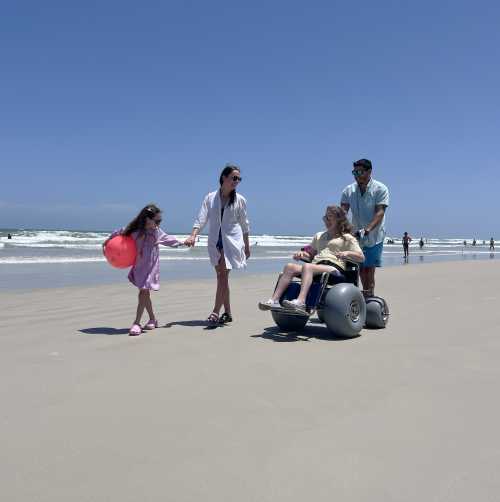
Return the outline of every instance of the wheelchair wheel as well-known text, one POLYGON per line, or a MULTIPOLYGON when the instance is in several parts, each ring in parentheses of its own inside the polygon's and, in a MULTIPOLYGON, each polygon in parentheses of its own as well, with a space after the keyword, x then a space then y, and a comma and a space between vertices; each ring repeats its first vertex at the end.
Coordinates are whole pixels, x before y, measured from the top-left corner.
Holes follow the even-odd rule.
POLYGON ((304 316, 291 314, 283 310, 280 311, 276 310, 272 310, 271 313, 273 319, 279 328, 286 332, 302 331, 306 324, 309 318, 308 316, 304 316))
POLYGON ((343 337, 350 338, 358 336, 365 323, 366 315, 366 304, 363 296, 360 290, 352 284, 347 283, 343 283, 332 286, 325 297, 323 312, 323 316, 328 329, 334 334, 343 337))
POLYGON ((323 310, 317 310, 316 314, 320 322, 324 323, 325 322, 324 313, 323 315, 323 310))
POLYGON ((367 308, 365 326, 368 328, 377 329, 381 329, 386 327, 389 319, 389 308, 387 303, 384 298, 378 297, 371 297, 366 299, 366 306, 367 308))

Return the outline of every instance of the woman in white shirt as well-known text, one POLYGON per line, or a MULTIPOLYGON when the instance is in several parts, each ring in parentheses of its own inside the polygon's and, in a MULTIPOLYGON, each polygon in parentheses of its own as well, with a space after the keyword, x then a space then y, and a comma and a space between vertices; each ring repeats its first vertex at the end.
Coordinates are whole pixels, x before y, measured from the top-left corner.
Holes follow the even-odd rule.
POLYGON ((242 268, 246 266, 246 260, 250 257, 249 234, 249 223, 247 215, 246 199, 235 190, 241 181, 239 166, 228 164, 223 170, 219 178, 220 188, 216 191, 207 194, 204 199, 198 215, 193 225, 191 236, 186 240, 186 244, 194 246, 198 235, 208 222, 209 226, 208 241, 208 253, 217 275, 217 287, 214 308, 207 320, 212 324, 232 322, 228 276, 231 268, 242 268), (225 311, 219 319, 219 313, 223 304, 225 311))

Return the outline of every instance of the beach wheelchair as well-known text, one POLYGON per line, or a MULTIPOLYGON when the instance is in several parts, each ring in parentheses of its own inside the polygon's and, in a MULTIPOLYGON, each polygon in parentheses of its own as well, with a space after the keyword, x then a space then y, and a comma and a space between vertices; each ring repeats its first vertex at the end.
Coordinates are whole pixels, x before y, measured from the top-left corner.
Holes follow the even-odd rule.
MULTIPOLYGON (((338 273, 325 272, 320 275, 315 276, 306 300, 306 307, 307 315, 284 308, 271 308, 271 314, 278 327, 286 332, 292 332, 301 331, 306 325, 312 315, 316 312, 319 321, 325 324, 331 333, 340 337, 350 338, 358 336, 363 327, 372 328, 385 328, 389 318, 389 309, 385 300, 376 296, 365 298, 359 287, 359 265, 352 262, 347 262, 345 271, 338 273)), ((280 299, 280 304, 285 300, 292 300, 298 297, 301 285, 300 277, 296 277, 292 281, 280 299)), ((281 272, 276 283, 275 289, 282 274, 281 272)))

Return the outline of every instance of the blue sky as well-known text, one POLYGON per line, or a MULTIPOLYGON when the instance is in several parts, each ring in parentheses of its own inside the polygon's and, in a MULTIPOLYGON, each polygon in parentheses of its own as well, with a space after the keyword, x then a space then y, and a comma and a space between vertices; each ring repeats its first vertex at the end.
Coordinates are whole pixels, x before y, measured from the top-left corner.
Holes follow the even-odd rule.
POLYGON ((43 1, 4 2, 0 18, 0 227, 107 229, 126 223, 144 204, 154 200, 165 210, 166 230, 188 231, 204 194, 216 188, 220 169, 229 161, 241 164, 243 179, 240 190, 248 199, 253 233, 310 233, 320 228, 324 206, 339 201, 342 188, 352 181, 352 161, 363 156, 373 160, 375 177, 390 186, 392 203, 387 215, 389 234, 398 235, 406 230, 415 235, 485 238, 500 233, 497 222, 500 121, 500 64, 500 3, 451 1, 436 2, 236 1, 43 1))

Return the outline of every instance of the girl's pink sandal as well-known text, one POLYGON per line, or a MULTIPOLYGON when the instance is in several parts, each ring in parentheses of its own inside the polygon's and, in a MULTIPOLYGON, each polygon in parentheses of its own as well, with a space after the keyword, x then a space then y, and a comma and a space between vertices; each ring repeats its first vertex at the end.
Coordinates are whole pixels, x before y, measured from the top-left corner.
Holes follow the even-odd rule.
POLYGON ((142 331, 141 327, 137 324, 133 324, 129 331, 129 336, 136 336, 141 335, 142 331))
POLYGON ((156 328, 158 328, 158 321, 156 320, 149 320, 147 324, 142 328, 145 330, 152 330, 156 328))

